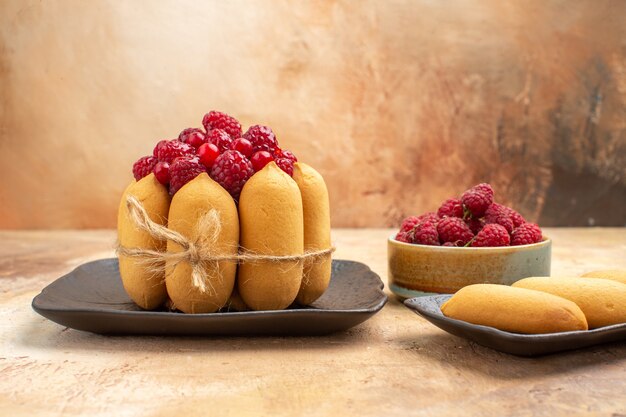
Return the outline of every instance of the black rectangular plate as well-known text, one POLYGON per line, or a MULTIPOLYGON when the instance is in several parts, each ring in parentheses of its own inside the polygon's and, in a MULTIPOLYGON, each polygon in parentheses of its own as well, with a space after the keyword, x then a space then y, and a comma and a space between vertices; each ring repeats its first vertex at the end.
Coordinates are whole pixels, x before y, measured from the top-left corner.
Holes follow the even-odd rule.
POLYGON ((74 329, 104 334, 151 335, 319 335, 345 330, 363 322, 382 309, 387 301, 380 278, 367 265, 353 261, 333 260, 331 283, 323 296, 310 306, 277 311, 222 312, 207 314, 187 314, 165 311, 143 311, 131 301, 124 289, 121 281, 117 259, 103 259, 84 264, 47 286, 33 299, 32 306, 37 313, 57 323, 74 329))
POLYGON ((492 327, 472 324, 467 322, 449 318, 443 315, 441 311, 441 305, 453 295, 447 294, 413 298, 404 301, 405 305, 438 327, 454 335, 468 339, 478 344, 503 352, 520 356, 538 356, 563 351, 582 348, 604 343, 626 340, 626 324, 619 324, 586 331, 578 331, 544 334, 521 334, 502 331, 492 327))

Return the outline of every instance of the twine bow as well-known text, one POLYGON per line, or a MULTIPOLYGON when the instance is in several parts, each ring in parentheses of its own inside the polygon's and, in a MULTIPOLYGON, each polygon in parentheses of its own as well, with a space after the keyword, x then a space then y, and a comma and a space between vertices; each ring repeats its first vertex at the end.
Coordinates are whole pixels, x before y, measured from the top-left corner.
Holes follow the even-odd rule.
POLYGON ((123 246, 118 242, 116 246, 116 253, 120 256, 124 256, 134 258, 154 272, 161 272, 166 264, 173 268, 181 262, 188 262, 192 269, 192 285, 203 293, 207 292, 207 266, 214 265, 218 270, 220 262, 246 263, 253 262, 303 262, 308 259, 320 258, 336 251, 334 246, 321 250, 312 250, 296 255, 266 255, 254 253, 240 247, 237 254, 223 254, 217 249, 218 241, 222 228, 219 211, 213 209, 201 216, 196 226, 197 230, 197 238, 194 242, 181 234, 151 220, 141 202, 131 195, 126 198, 126 205, 131 219, 138 228, 148 233, 152 238, 163 241, 170 241, 180 246, 181 250, 177 252, 166 252, 143 248, 130 248, 123 246))

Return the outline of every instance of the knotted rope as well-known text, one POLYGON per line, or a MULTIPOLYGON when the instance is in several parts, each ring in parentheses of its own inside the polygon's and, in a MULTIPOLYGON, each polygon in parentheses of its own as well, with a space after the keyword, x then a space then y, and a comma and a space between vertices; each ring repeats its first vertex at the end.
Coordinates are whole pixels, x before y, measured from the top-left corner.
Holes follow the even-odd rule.
POLYGON ((218 241, 222 228, 219 211, 213 209, 201 216, 197 224, 197 239, 193 241, 179 233, 151 220, 142 204, 132 194, 126 198, 126 205, 131 219, 138 228, 148 233, 152 238, 162 241, 171 241, 178 245, 183 250, 176 252, 159 251, 143 248, 131 248, 123 246, 118 242, 116 246, 116 253, 120 256, 124 256, 134 258, 154 272, 162 271, 166 263, 173 268, 181 262, 188 262, 192 269, 192 285, 204 294, 207 290, 207 267, 213 265, 218 269, 220 262, 248 263, 253 262, 303 262, 308 259, 319 258, 335 252, 335 246, 326 249, 306 251, 302 254, 294 255, 266 255, 254 253, 240 247, 237 254, 223 254, 218 249, 218 241))

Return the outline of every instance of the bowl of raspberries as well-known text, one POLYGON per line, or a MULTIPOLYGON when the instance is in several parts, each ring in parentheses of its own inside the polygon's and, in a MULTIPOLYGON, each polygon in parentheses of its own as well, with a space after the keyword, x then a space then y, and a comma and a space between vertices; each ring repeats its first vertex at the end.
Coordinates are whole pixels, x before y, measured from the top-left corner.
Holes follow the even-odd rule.
POLYGON ((544 236, 540 227, 536 224, 526 221, 522 215, 512 208, 494 201, 494 189, 489 184, 483 183, 470 188, 457 197, 447 199, 435 211, 405 218, 400 227, 388 240, 388 264, 390 289, 397 295, 403 298, 439 293, 453 293, 465 286, 478 283, 491 283, 508 285, 527 276, 550 276, 551 240, 544 236))

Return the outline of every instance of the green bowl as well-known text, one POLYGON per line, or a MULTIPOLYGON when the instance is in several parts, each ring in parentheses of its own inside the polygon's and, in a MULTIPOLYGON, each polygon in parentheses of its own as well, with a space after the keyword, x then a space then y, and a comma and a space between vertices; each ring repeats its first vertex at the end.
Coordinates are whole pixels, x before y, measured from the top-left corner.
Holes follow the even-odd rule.
POLYGON ((502 284, 509 285, 520 279, 533 276, 550 276, 551 260, 551 240, 545 237, 542 242, 528 245, 484 248, 431 246, 412 244, 396 241, 393 234, 388 240, 388 277, 390 290, 402 298, 406 298, 443 293, 454 293, 464 286, 480 283, 502 284))

